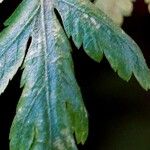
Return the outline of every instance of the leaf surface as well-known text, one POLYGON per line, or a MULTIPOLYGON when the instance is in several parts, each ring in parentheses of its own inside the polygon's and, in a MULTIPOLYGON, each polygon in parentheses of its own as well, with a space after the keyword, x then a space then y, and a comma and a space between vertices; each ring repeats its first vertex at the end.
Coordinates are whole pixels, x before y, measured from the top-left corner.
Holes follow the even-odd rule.
POLYGON ((99 62, 102 58, 104 54, 112 67, 118 74, 123 79, 128 81, 131 78, 132 72, 143 88, 148 89, 150 88, 150 71, 146 64, 145 60, 140 50, 140 49, 134 41, 120 28, 112 23, 112 21, 100 10, 95 8, 93 4, 88 1, 84 0, 80 1, 81 0, 58 0, 58 4, 57 8, 62 18, 63 24, 69 38, 71 35, 75 44, 78 48, 83 44, 85 51, 90 57, 99 62))
POLYGON ((3 32, 0 33, 0 93, 2 93, 6 87, 9 81, 14 75, 23 62, 24 69, 21 81, 21 85, 24 89, 17 107, 17 112, 12 125, 10 133, 10 150, 76 150, 77 148, 75 142, 75 138, 78 143, 84 143, 87 137, 88 131, 88 126, 87 113, 84 107, 80 90, 75 79, 72 59, 71 56, 71 47, 68 39, 71 35, 75 44, 79 48, 83 45, 85 51, 94 60, 99 62, 102 58, 104 54, 114 70, 118 72, 119 76, 128 81, 133 73, 143 88, 148 89, 150 88, 150 72, 146 64, 142 54, 139 48, 132 39, 125 34, 122 30, 111 22, 103 13, 87 0, 23 0, 23 1, 9 19, 5 23, 6 27, 3 32), (63 20, 64 30, 57 18, 54 9, 58 9, 57 10, 63 20), (26 56, 25 53, 29 38, 31 38, 31 43, 26 56))
MULTIPOLYGON (((8 65, 4 62, 8 71, 13 70, 17 70, 22 62, 27 42, 29 37, 32 37, 32 41, 24 62, 24 70, 22 78, 21 85, 24 89, 17 108, 17 112, 11 128, 10 137, 10 150, 52 150, 50 149, 56 150, 77 149, 74 139, 74 133, 78 143, 84 143, 88 132, 88 127, 87 114, 83 104, 79 88, 75 80, 72 60, 70 52, 71 50, 69 42, 53 11, 51 1, 41 1, 36 0, 30 1, 23 1, 23 2, 5 24, 10 25, 1 35, 1 45, 3 44, 4 49, 1 49, 1 52, 6 53, 6 58, 12 57, 13 61, 8 61, 8 65), (26 14, 26 10, 30 11, 26 14), (7 49, 9 45, 11 49, 7 49), (8 51, 11 55, 7 55, 8 51), (14 43, 15 47, 11 44, 14 43)), ((1 82, 8 82, 10 78, 7 76, 7 72, 5 71, 1 82), (4 77, 5 81, 2 81, 4 77)), ((10 74, 13 76, 14 72, 10 74)))
POLYGON ((0 94, 3 92, 7 85, 10 79, 12 79, 12 78, 18 69, 21 65, 24 57, 28 39, 29 39, 31 33, 32 23, 31 23, 37 12, 38 5, 37 4, 37 0, 32 0, 31 2, 23 1, 14 14, 5 22, 5 26, 9 26, 8 27, 4 29, 4 31, 0 33, 0 94))

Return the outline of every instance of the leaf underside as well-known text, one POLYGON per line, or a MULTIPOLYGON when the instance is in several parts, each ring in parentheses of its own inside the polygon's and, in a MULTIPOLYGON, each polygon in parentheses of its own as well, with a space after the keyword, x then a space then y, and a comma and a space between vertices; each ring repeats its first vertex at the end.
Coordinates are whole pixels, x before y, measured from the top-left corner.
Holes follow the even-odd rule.
POLYGON ((21 81, 21 85, 24 89, 17 107, 17 112, 12 125, 10 133, 10 150, 75 150, 77 149, 74 138, 75 135, 77 143, 84 143, 87 137, 88 131, 88 124, 87 113, 83 103, 79 88, 75 79, 72 59, 71 56, 71 47, 68 38, 71 36, 78 49, 83 45, 85 51, 93 60, 100 62, 104 54, 105 55, 113 69, 117 72, 120 77, 128 81, 133 73, 143 88, 148 89, 150 88, 150 72, 146 64, 142 54, 139 48, 132 39, 125 34, 121 29, 117 27, 98 9, 91 3, 86 0, 23 0, 23 1, 12 15, 5 23, 6 27, 2 33, 0 33, 0 94, 4 91, 9 81, 13 77, 25 58, 23 65, 24 70, 21 81), (64 27, 64 31, 57 18, 54 10, 56 8, 62 19, 64 27), (26 56, 25 57, 25 52, 30 36, 32 40, 26 56))

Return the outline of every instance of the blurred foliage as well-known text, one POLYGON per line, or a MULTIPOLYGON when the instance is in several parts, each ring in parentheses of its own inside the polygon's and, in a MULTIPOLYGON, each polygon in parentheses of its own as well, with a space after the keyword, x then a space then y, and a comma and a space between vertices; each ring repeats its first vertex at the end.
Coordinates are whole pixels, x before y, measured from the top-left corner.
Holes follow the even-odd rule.
POLYGON ((95 2, 94 2, 97 7, 98 7, 103 11, 116 23, 120 25, 123 23, 123 17, 126 16, 130 16, 132 12, 133 8, 133 1, 136 1, 134 0, 95 0, 95 2))
POLYGON ((148 9, 150 12, 150 0, 145 0, 145 1, 148 5, 148 9))

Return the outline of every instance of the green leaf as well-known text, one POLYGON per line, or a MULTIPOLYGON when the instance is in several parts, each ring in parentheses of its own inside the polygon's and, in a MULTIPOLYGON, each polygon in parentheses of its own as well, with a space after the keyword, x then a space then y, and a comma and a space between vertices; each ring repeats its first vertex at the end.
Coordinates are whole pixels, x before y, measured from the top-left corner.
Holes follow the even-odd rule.
POLYGON ((7 85, 10 79, 12 79, 12 78, 18 69, 21 65, 24 57, 27 44, 27 42, 33 29, 32 28, 32 24, 34 23, 31 23, 33 19, 37 13, 38 8, 37 7, 37 0, 34 0, 29 3, 27 1, 23 1, 19 8, 16 11, 5 23, 5 26, 9 26, 8 27, 4 29, 4 31, 0 33, 0 94, 3 92, 7 85))
MULTIPOLYGON (((88 132, 88 127, 87 114, 83 104, 79 88, 74 77, 73 65, 70 52, 71 50, 69 42, 62 28, 57 19, 51 6, 51 1, 44 1, 44 3, 34 0, 23 1, 23 2, 12 16, 7 20, 5 24, 10 25, 1 33, 0 40, 1 49, 0 50, 3 55, 1 55, 1 60, 3 63, 3 67, 7 68, 3 72, 1 82, 7 82, 10 78, 7 74, 13 76, 15 73, 9 73, 10 70, 17 70, 22 62, 22 60, 28 39, 31 35, 32 41, 23 65, 24 69, 21 84, 24 89, 17 108, 17 113, 12 125, 10 135, 10 150, 25 150, 38 149, 49 150, 53 149, 56 150, 77 149, 74 140, 74 133, 78 143, 84 143, 88 132), (2 61, 5 54, 6 60, 10 58, 10 61, 2 61)), ((2 85, 2 89, 6 88, 2 85)))
POLYGON ((98 9, 91 3, 87 0, 58 0, 58 4, 57 7, 58 11, 61 15, 65 30, 66 30, 68 37, 72 36, 73 40, 78 48, 83 44, 85 51, 90 57, 99 62, 102 58, 104 54, 108 60, 113 69, 117 72, 120 77, 128 81, 133 73, 143 88, 148 89, 150 88, 150 71, 145 62, 145 60, 139 48, 135 42, 120 28, 112 23, 112 22, 103 12, 98 9))
POLYGON ((84 143, 87 137, 88 131, 88 127, 87 114, 82 99, 79 88, 75 79, 72 59, 71 56, 71 47, 68 39, 71 35, 74 42, 77 47, 80 48, 82 44, 87 54, 96 61, 100 61, 104 54, 110 63, 113 69, 118 72, 119 76, 128 81, 133 73, 144 89, 150 89, 150 72, 146 64, 142 54, 138 46, 119 28, 114 25, 103 13, 87 0, 23 0, 23 1, 12 15, 5 23, 6 27, 2 33, 0 33, 0 93, 2 93, 6 87, 9 81, 14 75, 23 62, 24 69, 21 81, 21 85, 24 89, 17 107, 17 112, 12 125, 10 133, 10 150, 77 150, 74 137, 75 136, 77 143, 84 143), (65 30, 65 33, 54 11, 56 8, 62 19, 65 30), (26 56, 25 53, 28 41, 31 36, 31 43, 26 56))

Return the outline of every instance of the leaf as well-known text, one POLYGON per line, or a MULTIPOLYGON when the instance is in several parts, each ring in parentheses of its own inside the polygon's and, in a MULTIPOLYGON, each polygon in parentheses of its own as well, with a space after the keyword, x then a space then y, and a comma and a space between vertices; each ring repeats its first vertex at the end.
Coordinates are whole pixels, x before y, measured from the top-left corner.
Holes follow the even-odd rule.
MULTIPOLYGON (((70 45, 66 36, 53 11, 53 8, 49 0, 42 2, 35 0, 24 0, 13 15, 5 23, 8 27, 0 34, 0 46, 1 55, 0 59, 4 69, 1 74, 1 83, 6 83, 14 74, 22 62, 24 55, 28 39, 31 35, 32 41, 24 63, 24 70, 22 78, 21 85, 24 89, 19 103, 17 109, 17 113, 12 125, 10 135, 10 150, 29 150, 38 149, 49 150, 54 149, 56 150, 77 149, 73 137, 74 131, 78 143, 84 143, 87 136, 87 124, 88 124, 86 111, 83 104, 79 88, 75 80, 73 69, 73 65, 70 52, 71 50, 70 45), (8 72, 12 70, 12 72, 8 72)), ((7 86, 3 85, 0 92, 7 86)))
POLYGON ((21 81, 21 87, 23 87, 23 92, 17 107, 17 112, 10 131, 10 150, 75 150, 77 149, 74 138, 74 134, 77 142, 78 143, 84 143, 87 137, 88 129, 87 113, 84 107, 79 88, 75 79, 71 54, 71 47, 68 39, 71 35, 74 42, 77 47, 80 48, 82 44, 87 54, 96 61, 100 61, 104 54, 110 63, 113 69, 118 72, 119 76, 128 81, 133 73, 143 88, 148 89, 150 88, 150 72, 146 64, 142 54, 139 48, 132 39, 127 36, 122 30, 111 22, 103 13, 87 0, 23 0, 23 1, 9 19, 5 22, 6 28, 0 35, 0 93, 2 93, 6 87, 9 81, 14 75, 23 62, 24 69, 21 81), (65 30, 65 33, 55 13, 54 9, 56 8, 62 19, 65 30), (31 43, 26 56, 25 57, 25 52, 29 38, 31 39, 31 43))
POLYGON ((104 12, 111 18, 112 18, 113 21, 119 25, 121 25, 123 22, 123 17, 126 16, 130 16, 132 12, 133 8, 133 4, 132 2, 136 0, 95 0, 94 4, 104 12))
POLYGON ((83 44, 85 51, 90 57, 99 62, 102 58, 104 54, 108 60, 112 67, 117 72, 120 77, 128 81, 131 78, 132 72, 143 88, 148 89, 150 88, 150 71, 145 62, 145 60, 139 48, 135 42, 121 29, 117 26, 112 23, 110 19, 105 16, 103 12, 95 8, 93 4, 88 1, 84 0, 80 1, 78 0, 72 1, 74 0, 59 0, 57 8, 62 18, 63 24, 69 38, 71 35, 75 44, 78 48, 83 44))
POLYGON ((148 5, 148 9, 150 13, 150 0, 145 0, 145 3, 149 4, 148 5))

